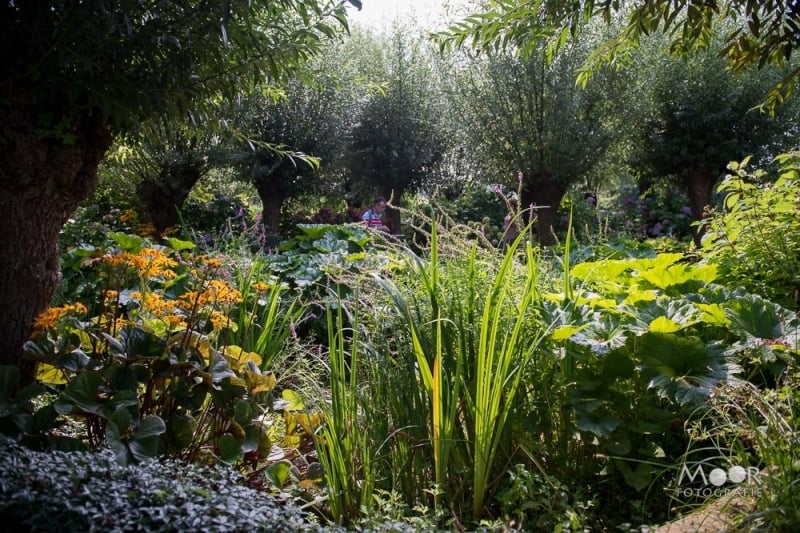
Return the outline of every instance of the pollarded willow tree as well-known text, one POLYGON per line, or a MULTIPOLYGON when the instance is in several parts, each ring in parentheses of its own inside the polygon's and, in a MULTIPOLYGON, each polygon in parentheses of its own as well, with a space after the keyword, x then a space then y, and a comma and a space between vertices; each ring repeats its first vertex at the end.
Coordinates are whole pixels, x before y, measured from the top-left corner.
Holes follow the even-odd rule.
MULTIPOLYGON (((397 26, 387 40, 378 40, 377 46, 368 49, 379 54, 373 57, 362 56, 362 61, 369 61, 369 75, 383 84, 384 90, 366 95, 349 138, 348 160, 352 173, 352 180, 358 188, 389 198, 393 196, 396 204, 404 194, 418 191, 435 172, 447 148, 448 138, 442 128, 441 111, 432 65, 431 51, 421 39, 414 38, 410 30, 397 26)), ((389 227, 399 233, 401 223, 399 210, 388 208, 387 213, 389 227)))
POLYGON ((523 209, 532 204, 536 207, 536 228, 540 244, 549 245, 555 243, 556 213, 569 186, 587 179, 600 163, 616 136, 612 121, 614 107, 621 88, 620 80, 611 72, 600 73, 584 88, 576 87, 575 76, 587 53, 586 48, 573 44, 551 61, 546 60, 544 47, 526 57, 503 52, 473 60, 470 67, 457 78, 462 126, 470 140, 470 151, 479 155, 479 159, 490 166, 486 171, 494 174, 495 182, 509 182, 520 172, 523 209))
MULTIPOLYGON (((636 97, 645 103, 634 121, 639 127, 632 127, 637 137, 629 161, 647 181, 674 179, 683 187, 689 200, 692 217, 695 221, 701 220, 712 201, 714 186, 724 174, 729 162, 751 156, 766 162, 777 153, 791 147, 797 141, 796 120, 798 113, 796 102, 789 102, 775 109, 771 115, 757 109, 767 91, 779 81, 785 72, 772 68, 765 68, 759 71, 748 71, 735 75, 726 68, 725 61, 717 55, 713 45, 707 49, 696 51, 687 57, 674 57, 649 47, 636 54, 636 68, 632 70, 637 86, 636 97)), ((702 234, 699 228, 695 233, 695 243, 699 246, 702 234)))
MULTIPOLYGON (((623 57, 639 44, 642 37, 658 32, 668 34, 670 49, 677 54, 708 45, 720 20, 730 21, 720 54, 727 59, 730 67, 737 71, 769 64, 783 68, 789 64, 792 54, 800 45, 800 4, 795 0, 648 0, 637 2, 618 0, 490 0, 485 11, 470 16, 440 34, 439 39, 443 47, 469 45, 484 50, 499 50, 509 46, 529 52, 536 49, 542 41, 547 41, 550 56, 579 35, 585 21, 592 18, 601 18, 609 23, 623 13, 626 22, 621 32, 597 47, 584 72, 586 78, 597 65, 623 57)), ((764 106, 772 109, 791 95, 800 77, 800 65, 795 65, 765 95, 764 106)))
POLYGON ((23 359, 23 344, 30 336, 34 318, 47 307, 60 280, 58 234, 70 214, 96 187, 97 167, 115 136, 130 130, 138 123, 156 115, 182 118, 192 111, 201 115, 205 102, 238 94, 243 85, 283 79, 319 49, 326 40, 347 27, 345 4, 340 0, 211 0, 200 3, 190 0, 167 0, 156 3, 144 0, 27 0, 4 2, 0 8, 0 90, 0 210, 4 217, 0 232, 0 364, 20 365, 25 382, 33 377, 33 364, 23 359))
POLYGON ((262 220, 266 233, 271 236, 278 235, 283 205, 288 199, 323 192, 324 185, 336 180, 330 179, 337 161, 341 158, 349 125, 348 109, 352 96, 348 89, 342 89, 332 56, 339 47, 333 47, 319 55, 305 70, 306 81, 294 80, 281 86, 281 94, 276 97, 254 94, 243 100, 236 125, 248 143, 240 142, 232 148, 231 158, 240 178, 254 186, 262 203, 262 220))

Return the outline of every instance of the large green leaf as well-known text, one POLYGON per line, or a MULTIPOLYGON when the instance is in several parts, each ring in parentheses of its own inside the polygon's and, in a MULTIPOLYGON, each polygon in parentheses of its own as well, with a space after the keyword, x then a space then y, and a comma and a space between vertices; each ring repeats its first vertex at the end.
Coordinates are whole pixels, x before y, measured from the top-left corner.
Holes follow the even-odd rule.
POLYGON ((106 438, 117 459, 118 463, 125 465, 131 463, 131 455, 125 441, 126 436, 131 423, 131 416, 127 409, 120 407, 109 417, 106 429, 106 438))
POLYGON ((194 419, 190 416, 176 413, 172 413, 165 422, 166 427, 165 436, 167 449, 166 453, 175 453, 183 450, 191 444, 194 431, 194 419))
POLYGON ((621 421, 617 416, 600 410, 594 412, 590 412, 586 410, 578 410, 576 418, 578 430, 590 432, 598 436, 606 437, 612 434, 617 428, 621 421))
POLYGON ((698 323, 700 319, 700 313, 689 301, 667 297, 661 297, 655 300, 638 302, 634 305, 622 305, 621 309, 627 313, 632 319, 630 329, 636 333, 644 333, 650 331, 657 333, 671 333, 698 323))
POLYGON ((291 470, 292 464, 288 461, 277 461, 269 466, 265 471, 265 475, 272 485, 274 487, 279 489, 284 486, 291 476, 291 470))
POLYGON ((624 460, 616 459, 614 462, 615 465, 623 475, 627 483, 637 491, 640 491, 647 487, 650 483, 652 478, 651 466, 643 462, 638 463, 634 469, 624 460))
POLYGON ((716 344, 709 344, 696 337, 683 337, 673 334, 649 332, 636 339, 636 354, 641 360, 640 369, 650 388, 654 388, 659 396, 666 398, 681 405, 696 406, 704 403, 718 383, 732 379, 740 369, 734 364, 727 361, 722 349, 716 344))
POLYGON ((783 335, 783 324, 793 318, 782 307, 756 295, 746 295, 729 303, 726 309, 726 313, 731 323, 731 329, 736 333, 744 337, 755 337, 763 339, 777 339, 783 335))
POLYGON ((67 385, 61 396, 60 400, 55 404, 56 408, 60 414, 71 414, 74 406, 84 412, 101 415, 105 406, 105 402, 100 399, 100 388, 104 383, 103 375, 96 371, 87 371, 79 374, 71 381, 67 385))
POLYGON ((243 450, 239 441, 233 436, 229 434, 226 434, 220 437, 218 445, 220 458, 224 463, 232 464, 243 457, 243 450))
POLYGON ((124 327, 121 332, 121 339, 125 347, 125 355, 130 358, 139 357, 157 357, 161 356, 166 348, 166 341, 160 337, 150 332, 138 327, 124 327))
POLYGON ((155 415, 149 415, 142 418, 139 422, 129 444, 131 453, 136 460, 140 461, 153 458, 157 456, 159 451, 159 436, 163 434, 166 430, 166 426, 163 420, 159 417, 155 415))

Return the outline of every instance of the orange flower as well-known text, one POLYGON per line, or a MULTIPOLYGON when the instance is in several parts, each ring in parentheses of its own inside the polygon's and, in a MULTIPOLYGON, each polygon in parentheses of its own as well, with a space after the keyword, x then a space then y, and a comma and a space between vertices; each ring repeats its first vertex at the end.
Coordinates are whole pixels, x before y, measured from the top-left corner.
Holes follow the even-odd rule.
POLYGON ((227 324, 228 320, 227 316, 217 311, 213 311, 209 319, 211 320, 212 326, 214 330, 221 330, 227 324))
POLYGON ((270 285, 266 283, 262 282, 256 282, 250 286, 251 289, 257 292, 265 292, 269 290, 270 289, 270 285))
POLYGON ((58 307, 52 307, 38 315, 34 320, 33 326, 35 330, 41 330, 54 327, 60 319, 70 313, 77 314, 84 314, 87 312, 87 308, 82 303, 78 302, 74 304, 68 304, 58 307))

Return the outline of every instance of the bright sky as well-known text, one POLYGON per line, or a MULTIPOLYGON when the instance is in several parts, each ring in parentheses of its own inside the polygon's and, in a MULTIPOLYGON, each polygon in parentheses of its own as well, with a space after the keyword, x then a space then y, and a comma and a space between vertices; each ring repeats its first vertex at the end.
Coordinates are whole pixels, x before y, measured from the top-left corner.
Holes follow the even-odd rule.
POLYGON ((349 5, 349 18, 358 23, 379 28, 388 28, 395 19, 403 21, 415 16, 426 29, 433 29, 437 24, 442 22, 441 13, 446 5, 460 4, 462 0, 362 0, 362 9, 359 11, 349 5))

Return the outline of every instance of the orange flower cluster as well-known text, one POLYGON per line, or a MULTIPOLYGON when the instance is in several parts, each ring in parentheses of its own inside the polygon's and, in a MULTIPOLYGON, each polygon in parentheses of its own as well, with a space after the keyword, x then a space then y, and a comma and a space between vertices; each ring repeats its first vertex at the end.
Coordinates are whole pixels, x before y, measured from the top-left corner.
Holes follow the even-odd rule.
POLYGON ((153 277, 174 278, 176 275, 172 269, 177 266, 177 262, 173 259, 165 255, 161 250, 152 248, 144 248, 137 254, 133 254, 126 252, 114 255, 106 256, 105 260, 107 264, 114 266, 120 266, 134 269, 141 278, 148 279, 153 277))
POLYGON ((211 306, 211 307, 229 305, 241 303, 242 299, 241 292, 227 282, 222 280, 213 279, 208 282, 204 291, 190 291, 180 296, 183 307, 190 310, 196 307, 200 307, 211 306))
POLYGON ((35 330, 44 330, 55 326, 61 318, 70 313, 75 314, 86 314, 87 308, 81 303, 80 302, 73 304, 69 304, 50 308, 36 317, 33 324, 35 330))
POLYGON ((262 282, 255 282, 257 283, 253 283, 250 287, 251 290, 261 293, 266 292, 270 289, 270 285, 266 283, 262 282))

